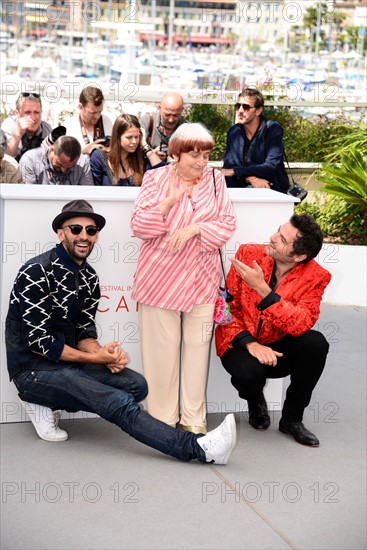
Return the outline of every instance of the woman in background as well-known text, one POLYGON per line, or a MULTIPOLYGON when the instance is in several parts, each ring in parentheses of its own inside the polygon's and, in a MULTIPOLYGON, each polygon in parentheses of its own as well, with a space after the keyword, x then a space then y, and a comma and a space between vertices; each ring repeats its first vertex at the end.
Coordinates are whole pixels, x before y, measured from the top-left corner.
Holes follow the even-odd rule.
POLYGON ((131 224, 134 235, 142 239, 132 296, 139 304, 139 314, 143 368, 149 390, 147 398, 148 411, 153 416, 166 423, 194 433, 206 433, 206 414, 205 397, 213 323, 213 315, 220 279, 220 261, 218 248, 225 244, 235 230, 235 217, 223 175, 207 166, 214 143, 213 137, 205 127, 197 123, 184 123, 171 135, 167 154, 174 159, 174 163, 146 173, 132 215, 131 224))
POLYGON ((145 130, 141 128, 140 124, 136 116, 127 114, 118 116, 113 126, 110 142, 107 146, 101 149, 95 149, 90 156, 90 165, 95 185, 140 186, 144 175, 145 171, 163 165, 159 157, 147 143, 145 137, 145 130))

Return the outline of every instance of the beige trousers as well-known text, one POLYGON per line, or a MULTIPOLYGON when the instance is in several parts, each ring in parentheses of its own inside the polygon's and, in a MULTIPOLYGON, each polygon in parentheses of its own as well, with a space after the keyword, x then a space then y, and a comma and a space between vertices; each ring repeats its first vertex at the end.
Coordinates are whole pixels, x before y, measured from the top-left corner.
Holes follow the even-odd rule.
POLYGON ((206 410, 205 397, 209 365, 209 357, 210 347, 213 331, 213 316, 214 304, 194 305, 191 313, 181 312, 139 304, 139 314, 141 341, 141 349, 144 372, 148 385, 147 407, 150 414, 154 417, 170 425, 174 425, 178 422, 184 425, 206 426, 206 410))

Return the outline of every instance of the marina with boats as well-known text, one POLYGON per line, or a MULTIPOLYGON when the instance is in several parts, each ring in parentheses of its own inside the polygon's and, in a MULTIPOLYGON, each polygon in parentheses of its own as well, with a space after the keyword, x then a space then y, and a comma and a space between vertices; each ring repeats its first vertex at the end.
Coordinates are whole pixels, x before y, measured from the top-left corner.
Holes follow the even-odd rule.
MULTIPOLYGON (((88 11, 73 14, 73 19, 55 1, 47 12, 41 11, 41 5, 23 2, 23 16, 8 18, 8 22, 19 22, 19 28, 9 25, 1 25, 1 98, 3 115, 13 108, 16 95, 21 91, 35 91, 42 94, 45 114, 52 125, 58 124, 64 113, 73 112, 82 86, 92 83, 101 86, 111 110, 119 111, 128 109, 130 113, 139 114, 144 107, 144 102, 155 102, 167 90, 180 90, 183 96, 193 102, 232 102, 244 85, 259 87, 274 104, 286 104, 306 115, 333 115, 342 109, 352 117, 359 117, 365 106, 367 85, 366 56, 362 41, 358 40, 354 48, 347 42, 341 47, 336 40, 330 41, 333 35, 331 27, 328 48, 321 49, 320 36, 315 35, 315 46, 310 48, 306 42, 292 45, 291 15, 285 22, 283 1, 283 19, 279 18, 279 32, 271 25, 258 21, 258 27, 249 25, 251 13, 247 7, 247 21, 237 17, 240 4, 244 15, 245 4, 237 3, 220 4, 221 10, 213 10, 208 2, 126 2, 123 12, 115 3, 102 0, 99 4, 100 14, 90 15, 88 11), (259 30, 258 45, 253 34, 259 30)), ((278 8, 274 8, 274 24, 278 8)), ((88 3, 85 10, 92 9, 88 3)))

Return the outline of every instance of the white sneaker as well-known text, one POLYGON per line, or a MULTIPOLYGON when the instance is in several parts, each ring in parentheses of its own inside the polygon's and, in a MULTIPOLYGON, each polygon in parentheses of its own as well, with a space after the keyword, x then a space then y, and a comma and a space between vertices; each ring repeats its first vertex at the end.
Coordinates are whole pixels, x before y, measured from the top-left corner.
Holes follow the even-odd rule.
POLYGON ((222 423, 215 429, 209 432, 204 436, 197 439, 197 442, 205 452, 206 458, 206 462, 213 462, 216 464, 227 464, 230 455, 236 444, 236 425, 234 415, 233 413, 227 415, 222 423))
POLYGON ((37 404, 21 401, 22 404, 29 418, 33 424, 39 437, 45 441, 56 442, 66 441, 68 438, 68 433, 58 427, 59 420, 61 415, 60 411, 53 412, 51 409, 37 404))

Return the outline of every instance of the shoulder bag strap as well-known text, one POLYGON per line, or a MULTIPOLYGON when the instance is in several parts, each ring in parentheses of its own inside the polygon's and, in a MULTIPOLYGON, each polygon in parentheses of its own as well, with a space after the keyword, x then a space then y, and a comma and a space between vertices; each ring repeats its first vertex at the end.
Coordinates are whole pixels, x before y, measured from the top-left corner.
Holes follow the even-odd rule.
MULTIPOLYGON (((226 282, 226 277, 223 260, 221 250, 222 249, 218 248, 222 270, 224 281, 225 289, 227 289, 226 282)), ((215 170, 213 167, 212 173, 214 188, 214 193, 216 197, 216 187, 215 174, 215 170)))
POLYGON ((283 145, 283 151, 284 157, 286 161, 288 169, 289 174, 291 178, 292 184, 294 185, 297 183, 294 180, 293 174, 290 168, 290 167, 287 156, 283 145))
POLYGON ((81 129, 81 131, 84 143, 87 145, 90 143, 89 137, 86 129, 80 115, 79 116, 79 121, 81 129))
POLYGON ((148 129, 147 143, 150 145, 151 145, 151 140, 153 135, 154 127, 154 116, 150 113, 148 113, 149 118, 148 129))
MULTIPOLYGON (((293 174, 291 171, 287 156, 285 151, 284 144, 283 145, 283 155, 285 160, 287 164, 289 174, 291 178, 292 183, 294 186, 295 182, 294 179, 293 174)), ((265 146, 265 152, 266 154, 267 146, 267 135, 268 125, 268 121, 266 121, 266 129, 264 138, 265 146)))
POLYGON ((94 141, 96 141, 98 139, 105 137, 104 130, 103 119, 103 115, 101 115, 101 116, 94 128, 94 141))

